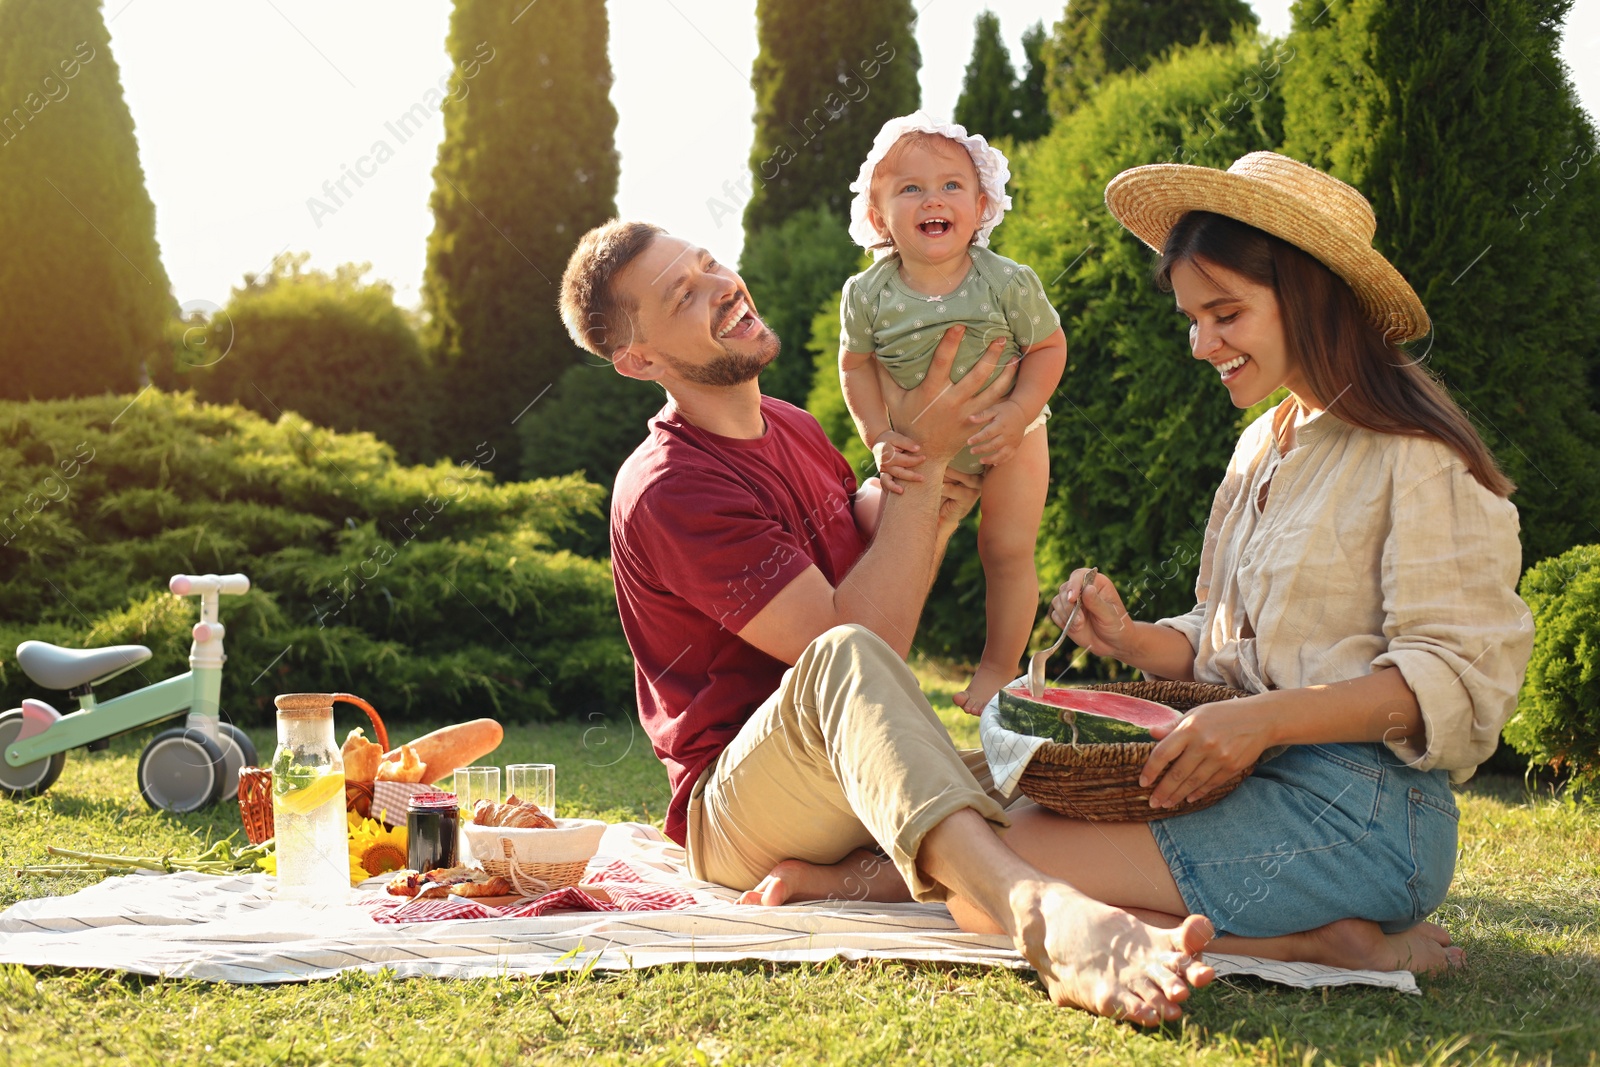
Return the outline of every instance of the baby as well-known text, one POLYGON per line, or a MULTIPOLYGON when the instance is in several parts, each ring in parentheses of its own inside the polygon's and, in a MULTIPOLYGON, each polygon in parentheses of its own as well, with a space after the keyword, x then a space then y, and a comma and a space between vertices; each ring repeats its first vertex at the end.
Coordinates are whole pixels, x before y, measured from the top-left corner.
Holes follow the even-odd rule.
POLYGON ((1022 357, 1012 391, 971 420, 981 426, 949 466, 982 477, 979 549, 986 582, 987 640, 979 669, 955 702, 976 715, 1000 688, 1016 676, 1037 611, 1039 594, 1034 552, 1047 490, 1046 402, 1060 380, 1067 358, 1065 334, 1035 272, 987 250, 988 237, 1012 202, 1004 189, 1010 170, 1003 154, 959 125, 938 122, 919 112, 886 122, 853 184, 851 237, 879 257, 873 266, 846 281, 843 292, 840 368, 845 400, 862 438, 873 451, 885 490, 897 493, 923 460, 917 441, 891 426, 883 398, 885 388, 914 389, 926 375, 936 347, 950 326, 966 327, 950 377, 959 381, 998 336, 1006 339, 1002 364, 1022 357))

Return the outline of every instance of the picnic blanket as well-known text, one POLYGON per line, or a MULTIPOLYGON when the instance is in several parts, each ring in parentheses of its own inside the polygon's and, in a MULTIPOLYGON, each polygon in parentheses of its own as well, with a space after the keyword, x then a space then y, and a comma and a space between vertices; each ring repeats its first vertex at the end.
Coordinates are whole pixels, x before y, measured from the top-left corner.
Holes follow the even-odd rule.
MULTIPOLYGON (((388 906, 378 881, 366 883, 347 903, 314 906, 275 900, 268 875, 221 877, 189 873, 114 877, 67 896, 24 900, 0 912, 0 963, 119 970, 148 975, 253 984, 327 979, 345 971, 391 971, 399 976, 482 977, 511 974, 531 976, 582 968, 623 969, 684 962, 710 963, 750 959, 791 962, 878 957, 1025 968, 1027 964, 1004 937, 961 932, 943 905, 826 901, 770 908, 737 905, 734 892, 688 876, 682 849, 645 824, 625 823, 609 826, 584 883, 604 891, 575 910, 526 914, 527 905, 473 917, 403 916, 397 921, 377 921, 388 906)), ((1418 993, 1410 973, 1356 971, 1207 954, 1220 976, 1251 975, 1298 988, 1362 983, 1418 993)))

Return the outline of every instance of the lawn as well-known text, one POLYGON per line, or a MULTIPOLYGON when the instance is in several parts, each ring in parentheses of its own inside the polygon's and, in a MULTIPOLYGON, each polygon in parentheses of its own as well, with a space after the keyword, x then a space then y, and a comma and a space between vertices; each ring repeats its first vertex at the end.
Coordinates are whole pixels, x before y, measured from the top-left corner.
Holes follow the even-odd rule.
MULTIPOLYGON (((1525 791, 1520 781, 1484 778, 1461 795, 1463 850, 1453 891, 1439 917, 1469 954, 1466 972, 1423 980, 1420 998, 1358 988, 1302 993, 1251 981, 1225 982, 1196 994, 1184 1024, 1151 1033, 1049 1006, 1030 973, 889 963, 669 967, 538 980, 448 981, 361 976, 301 985, 242 987, 87 973, 0 968, 0 1064, 101 1063, 469 1065, 578 1060, 672 1064, 798 1063, 1443 1064, 1597 1063, 1600 1027, 1600 811, 1525 791)), ((42 860, 45 844, 147 852, 182 850, 240 828, 236 807, 181 818, 149 812, 133 781, 139 744, 125 739, 100 754, 72 753, 60 782, 44 797, 0 804, 0 904, 75 888, 80 882, 15 875, 12 867, 42 860)), ((636 725, 598 722, 510 729, 495 762, 555 761, 563 813, 660 822, 667 799, 664 775, 636 725)), ((959 743, 975 743, 975 723, 948 704, 956 684, 924 670, 923 679, 959 743)), ((270 731, 256 731, 264 755, 272 750, 270 731)), ((393 729, 399 738, 424 729, 393 729)))

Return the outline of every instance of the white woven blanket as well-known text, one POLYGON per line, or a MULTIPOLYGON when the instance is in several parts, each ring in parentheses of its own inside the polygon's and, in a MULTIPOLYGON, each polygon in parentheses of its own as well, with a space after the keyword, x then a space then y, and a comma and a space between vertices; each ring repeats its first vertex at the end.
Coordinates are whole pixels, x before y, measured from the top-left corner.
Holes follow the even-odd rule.
MULTIPOLYGON (((772 908, 739 906, 727 890, 688 877, 681 850, 647 825, 626 823, 609 827, 592 870, 621 859, 644 880, 692 892, 700 904, 681 910, 554 914, 537 918, 465 920, 389 925, 374 923, 365 908, 351 904, 312 907, 273 900, 267 875, 224 878, 188 873, 113 877, 72 895, 25 900, 0 913, 0 963, 121 970, 140 974, 253 984, 328 978, 348 969, 372 972, 387 968, 402 976, 476 977, 506 974, 536 975, 583 968, 628 969, 661 964, 755 959, 794 962, 842 958, 896 958, 1026 968, 1006 938, 962 933, 943 905, 822 902, 772 908)), ((1298 988, 1362 983, 1418 993, 1410 973, 1353 971, 1208 954, 1220 975, 1251 975, 1298 988)))

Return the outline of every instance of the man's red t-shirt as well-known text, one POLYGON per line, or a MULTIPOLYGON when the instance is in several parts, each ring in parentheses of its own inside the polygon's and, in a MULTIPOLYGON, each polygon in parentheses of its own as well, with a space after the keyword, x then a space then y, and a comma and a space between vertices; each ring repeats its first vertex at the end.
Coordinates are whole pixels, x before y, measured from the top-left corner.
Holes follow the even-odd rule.
POLYGON ((866 548, 853 517, 854 473, 811 415, 783 401, 763 397, 764 435, 751 441, 718 436, 689 425, 669 402, 649 423, 649 435, 618 472, 611 507, 612 560, 620 616, 635 662, 640 719, 668 773, 673 794, 665 824, 669 838, 685 843, 688 796, 703 769, 715 760, 755 709, 774 692, 787 665, 739 639, 738 633, 782 588, 813 564, 836 586, 866 548))

